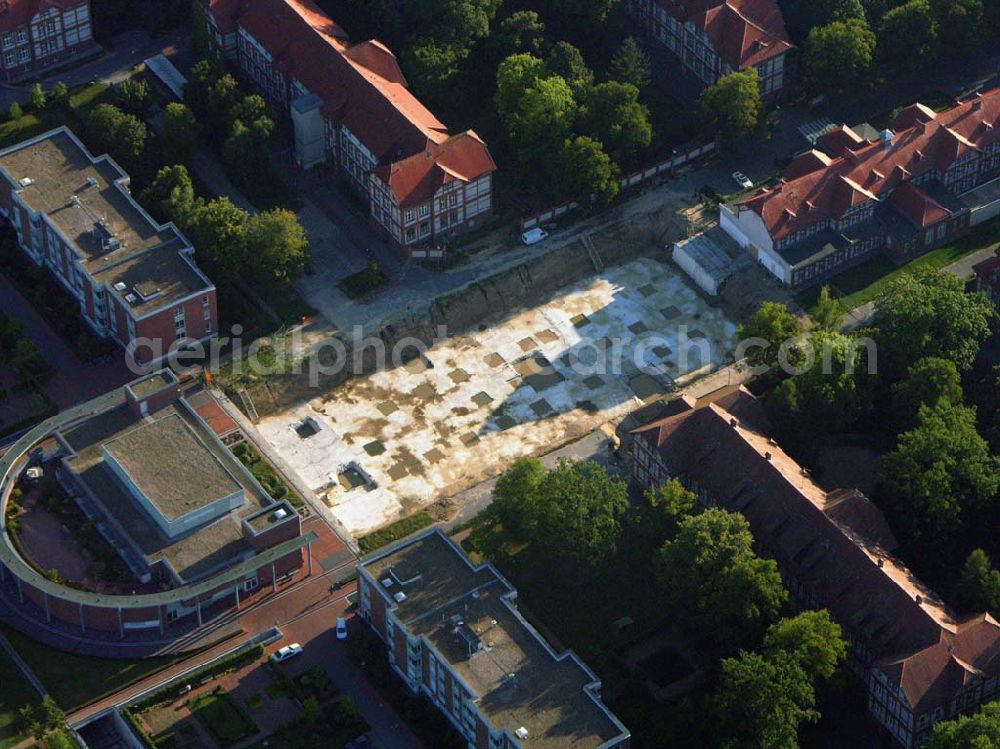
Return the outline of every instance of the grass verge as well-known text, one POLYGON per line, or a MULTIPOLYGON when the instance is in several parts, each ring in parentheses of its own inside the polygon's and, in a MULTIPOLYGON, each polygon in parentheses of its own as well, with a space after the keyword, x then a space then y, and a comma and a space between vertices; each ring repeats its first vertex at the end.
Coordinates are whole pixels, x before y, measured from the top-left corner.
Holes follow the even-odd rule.
POLYGON ((26 736, 21 733, 17 709, 27 705, 38 705, 41 701, 39 695, 4 651, 0 650, 0 708, 0 749, 7 749, 20 743, 26 736))
POLYGON ((84 656, 57 650, 34 640, 7 626, 0 626, 0 630, 62 709, 69 712, 116 692, 178 662, 182 658, 174 657, 160 657, 134 660, 106 659, 84 656))
POLYGON ((243 738, 259 732, 256 725, 246 716, 227 692, 219 686, 211 692, 201 695, 190 701, 189 709, 209 730, 220 746, 225 747, 233 745, 243 738))
POLYGON ((955 242, 932 250, 901 266, 895 264, 884 255, 877 256, 832 278, 828 281, 800 292, 795 299, 805 310, 815 306, 822 285, 828 285, 833 293, 840 298, 847 310, 852 310, 873 300, 893 281, 906 273, 912 273, 924 269, 941 269, 973 253, 1000 241, 1000 219, 995 219, 977 227, 967 235, 955 242))
POLYGON ((433 525, 435 521, 427 512, 422 511, 386 526, 359 539, 360 551, 364 554, 369 553, 418 531, 433 525))

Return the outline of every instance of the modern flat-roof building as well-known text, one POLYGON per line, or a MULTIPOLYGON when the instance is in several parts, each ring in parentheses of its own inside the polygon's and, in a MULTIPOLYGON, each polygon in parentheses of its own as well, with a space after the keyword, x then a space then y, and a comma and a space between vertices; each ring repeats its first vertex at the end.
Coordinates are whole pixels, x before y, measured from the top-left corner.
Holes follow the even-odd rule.
POLYGON ((628 749, 630 733, 600 700, 600 680, 573 652, 557 654, 516 609, 516 590, 491 564, 474 565, 444 533, 436 529, 372 557, 359 565, 359 612, 387 644, 392 667, 413 691, 427 695, 474 749, 628 749))
POLYGON ((479 226, 494 210, 493 174, 497 168, 484 142, 472 130, 454 135, 412 93, 392 51, 374 39, 351 45, 346 32, 309 0, 200 0, 210 35, 221 56, 234 61, 242 75, 251 81, 271 103, 289 113, 295 130, 297 160, 303 168, 330 161, 351 186, 368 199, 372 223, 396 246, 414 258, 441 258, 445 239, 479 226))
POLYGON ((125 347, 143 340, 157 342, 160 357, 141 347, 136 353, 146 365, 170 352, 171 347, 211 337, 217 333, 216 287, 196 265, 193 246, 173 224, 158 225, 129 193, 129 177, 108 155, 94 157, 69 129, 63 127, 0 151, 0 213, 14 227, 20 247, 39 267, 46 267, 79 302, 81 315, 97 333, 125 347))
POLYGON ((100 50, 92 34, 90 0, 3 0, 0 4, 0 70, 6 82, 16 81, 65 65, 100 50))
POLYGON ((692 73, 706 86, 712 85, 725 75, 754 68, 758 71, 762 97, 771 100, 780 99, 787 91, 789 80, 789 54, 794 48, 789 39, 777 0, 627 0, 626 7, 630 14, 641 23, 651 38, 664 45, 679 59, 685 69, 692 73))
POLYGON ((12 490, 29 464, 40 460, 132 572, 135 582, 122 585, 145 591, 131 595, 100 593, 51 581, 13 543, 4 524, 0 547, 0 595, 19 606, 21 614, 126 639, 152 630, 167 639, 176 621, 178 634, 202 623, 203 610, 215 605, 240 607, 240 598, 292 574, 304 566, 303 552, 314 539, 313 533, 303 536, 299 514, 286 502, 276 502, 222 442, 200 415, 210 394, 196 386, 192 398, 168 369, 47 420, 19 440, 0 460, 0 509, 4 509, 12 490))
POLYGON ((939 113, 919 103, 903 109, 873 143, 846 127, 837 128, 817 139, 817 147, 794 158, 779 183, 720 209, 720 225, 769 272, 791 288, 813 284, 882 250, 900 263, 950 241, 1000 211, 995 183, 1000 175, 1000 89, 992 89, 939 113))
POLYGON ((633 479, 644 488, 654 488, 675 477, 697 494, 703 506, 716 506, 745 515, 763 554, 775 559, 795 605, 804 609, 826 608, 843 629, 851 647, 851 666, 868 690, 868 710, 894 740, 909 749, 920 745, 931 733, 935 723, 974 709, 1000 694, 1000 624, 986 613, 960 619, 892 554, 898 543, 879 509, 857 490, 825 491, 761 429, 760 408, 748 391, 729 388, 696 401, 677 399, 674 411, 632 432, 631 461, 633 479))

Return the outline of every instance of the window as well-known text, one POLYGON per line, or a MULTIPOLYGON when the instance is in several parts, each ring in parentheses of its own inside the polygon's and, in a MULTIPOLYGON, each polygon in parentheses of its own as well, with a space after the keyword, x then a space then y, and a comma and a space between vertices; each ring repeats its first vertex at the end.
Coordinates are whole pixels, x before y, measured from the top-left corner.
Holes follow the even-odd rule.
POLYGON ((9 67, 13 66, 15 64, 16 60, 15 54, 12 52, 10 52, 5 55, 6 66, 9 67))
POLYGON ((413 210, 407 210, 405 213, 405 222, 409 223, 415 220, 415 214, 413 210))
POLYGON ((210 305, 210 300, 209 296, 205 295, 207 296, 203 296, 203 307, 207 309, 210 305))
POLYGON ((21 62, 25 62, 29 60, 29 50, 26 48, 20 50, 20 54, 19 57, 21 62))
POLYGON ((415 229, 411 227, 406 229, 406 239, 407 243, 412 242, 415 238, 415 229))
POLYGON ((449 206, 453 207, 457 205, 458 196, 454 193, 452 193, 449 197, 449 206))
POLYGON ((425 218, 430 215, 430 206, 426 204, 419 206, 419 214, 420 218, 425 218))
POLYGON ((17 33, 17 43, 22 44, 26 42, 27 38, 26 34, 24 30, 18 30, 17 33))
POLYGON ((10 32, 7 32, 2 35, 2 47, 6 48, 11 46, 13 41, 12 36, 10 32))

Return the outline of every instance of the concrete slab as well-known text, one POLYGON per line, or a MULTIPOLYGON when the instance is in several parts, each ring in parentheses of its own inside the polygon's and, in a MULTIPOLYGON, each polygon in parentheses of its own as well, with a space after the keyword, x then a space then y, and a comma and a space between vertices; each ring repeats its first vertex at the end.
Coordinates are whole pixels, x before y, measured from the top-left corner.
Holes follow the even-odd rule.
POLYGON ((446 339, 427 353, 437 366, 429 369, 424 361, 356 379, 305 404, 260 421, 259 432, 312 490, 330 505, 329 513, 358 536, 443 497, 449 497, 500 472, 520 456, 548 451, 636 408, 642 400, 662 393, 672 378, 681 388, 727 362, 735 343, 736 326, 721 311, 706 304, 680 272, 652 259, 640 259, 566 288, 536 307, 517 311, 493 326, 446 339), (723 340, 727 347, 691 352, 682 371, 679 327, 696 325, 710 341, 723 340), (352 462, 373 478, 376 486, 345 492, 336 477, 352 462), (321 428, 308 440, 299 440, 291 425, 312 416, 321 428), (661 311, 670 308, 675 317, 667 323, 661 311), (390 403, 398 408, 388 413, 377 405, 390 403), (527 352, 521 344, 529 339, 534 343, 527 352))

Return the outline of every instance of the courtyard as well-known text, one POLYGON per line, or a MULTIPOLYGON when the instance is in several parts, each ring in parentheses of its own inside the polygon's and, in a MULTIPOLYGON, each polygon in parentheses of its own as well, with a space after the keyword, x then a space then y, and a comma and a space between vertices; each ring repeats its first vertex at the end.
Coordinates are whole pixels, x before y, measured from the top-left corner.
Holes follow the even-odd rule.
POLYGON ((361 535, 443 497, 451 496, 498 473, 522 454, 542 454, 585 434, 665 392, 680 388, 732 361, 737 326, 695 292, 679 270, 653 259, 640 258, 560 291, 536 307, 516 311, 494 325, 447 338, 407 364, 358 378, 299 407, 262 419, 258 432, 352 534, 361 535))

